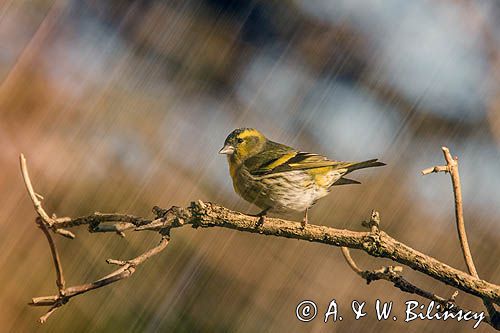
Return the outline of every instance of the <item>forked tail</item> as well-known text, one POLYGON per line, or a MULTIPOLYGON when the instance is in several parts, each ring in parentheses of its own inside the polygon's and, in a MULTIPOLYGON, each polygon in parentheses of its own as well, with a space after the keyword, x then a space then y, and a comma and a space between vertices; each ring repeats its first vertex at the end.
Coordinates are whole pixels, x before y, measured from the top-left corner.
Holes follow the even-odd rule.
POLYGON ((361 162, 357 162, 353 163, 348 166, 347 167, 348 171, 346 174, 356 170, 366 168, 383 166, 387 164, 384 163, 377 160, 379 159, 373 159, 369 160, 361 162))

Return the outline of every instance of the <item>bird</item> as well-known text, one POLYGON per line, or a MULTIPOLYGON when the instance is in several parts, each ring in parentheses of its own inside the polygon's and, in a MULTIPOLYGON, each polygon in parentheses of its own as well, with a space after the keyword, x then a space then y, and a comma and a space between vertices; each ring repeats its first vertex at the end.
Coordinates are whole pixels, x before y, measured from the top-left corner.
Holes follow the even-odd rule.
POLYGON ((386 165, 376 159, 372 159, 361 162, 347 162, 331 160, 323 155, 301 151, 286 145, 269 140, 259 130, 252 128, 239 128, 232 131, 227 137, 219 154, 227 155, 229 170, 235 192, 245 200, 258 206, 262 211, 252 216, 259 216, 258 225, 262 225, 268 212, 278 213, 287 212, 305 212, 301 224, 304 229, 308 223, 308 211, 317 201, 327 195, 335 185, 360 184, 360 182, 344 177, 355 170, 386 165))

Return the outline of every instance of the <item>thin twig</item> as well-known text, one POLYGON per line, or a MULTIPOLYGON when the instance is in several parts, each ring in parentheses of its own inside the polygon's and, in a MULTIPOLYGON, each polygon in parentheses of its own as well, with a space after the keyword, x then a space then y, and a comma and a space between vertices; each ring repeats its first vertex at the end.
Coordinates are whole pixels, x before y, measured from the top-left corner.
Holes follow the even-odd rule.
POLYGON ((427 168, 421 171, 423 175, 426 175, 432 173, 445 172, 449 172, 449 170, 447 166, 436 166, 428 168, 427 168))
POLYGON ((371 232, 375 234, 379 233, 380 229, 380 213, 374 210, 371 213, 370 219, 367 221, 362 221, 362 226, 366 227, 366 228, 370 229, 371 232))
POLYGON ((161 239, 159 244, 153 248, 133 259, 125 261, 119 261, 111 259, 107 259, 108 263, 119 264, 120 268, 101 278, 93 282, 85 284, 69 287, 64 289, 57 295, 37 297, 33 298, 29 304, 35 306, 51 306, 50 310, 45 315, 40 318, 40 322, 45 322, 50 315, 58 308, 65 304, 73 297, 116 282, 130 277, 135 271, 137 266, 138 266, 148 259, 164 250, 168 244, 169 240, 166 236, 161 239))
POLYGON ((67 230, 60 228, 55 228, 54 226, 57 222, 57 220, 50 217, 43 208, 39 199, 43 199, 43 196, 39 195, 34 191, 28 171, 25 157, 21 152, 20 157, 20 165, 23 178, 25 185, 35 209, 35 210, 42 220, 48 227, 54 230, 54 232, 58 233, 66 237, 72 239, 76 236, 71 232, 67 230))
POLYGON ((37 198, 42 197, 36 194, 34 190, 31 182, 26 164, 26 160, 23 154, 20 154, 20 163, 22 174, 26 188, 28 192, 35 209, 38 215, 51 227, 53 223, 52 218, 47 214, 43 208, 39 199, 37 198))
MULTIPOLYGON (((458 157, 453 158, 448 148, 443 146, 442 149, 445 161, 447 162, 446 166, 437 166, 423 170, 422 173, 425 175, 431 172, 427 172, 432 169, 432 172, 446 172, 450 173, 453 189, 456 224, 458 234, 463 256, 468 270, 471 275, 477 278, 479 278, 473 259, 467 237, 463 213, 463 205, 461 184, 458 166, 458 157)), ((488 312, 494 326, 499 325, 500 327, 500 314, 489 299, 483 297, 483 302, 488 312)))
MULTIPOLYGON (((342 246, 341 251, 347 263, 352 270, 369 284, 374 281, 381 280, 385 280, 393 283, 394 286, 404 292, 415 294, 427 299, 435 302, 441 305, 443 310, 447 310, 454 313, 458 313, 460 311, 466 312, 470 310, 465 310, 455 304, 454 295, 450 299, 446 299, 433 293, 420 288, 408 281, 399 273, 403 271, 401 266, 391 266, 383 267, 377 270, 361 270, 352 257, 348 248, 342 246)), ((490 324, 489 318, 485 318, 486 323, 490 324)))
POLYGON ((51 306, 46 314, 40 317, 40 322, 43 323, 60 307, 65 304, 73 297, 110 284, 129 277, 135 272, 136 267, 146 260, 162 251, 168 245, 168 237, 163 236, 158 246, 155 247, 135 258, 127 261, 108 260, 109 263, 120 263, 121 267, 102 278, 96 281, 86 284, 74 286, 66 288, 62 265, 58 251, 54 241, 50 233, 49 228, 53 231, 69 238, 75 238, 74 234, 69 231, 62 228, 67 222, 72 221, 72 226, 80 224, 88 224, 90 231, 97 232, 105 232, 112 231, 122 235, 124 231, 152 221, 128 215, 106 214, 94 213, 92 217, 84 220, 73 219, 66 217, 62 218, 50 217, 43 208, 41 201, 43 197, 35 192, 28 172, 26 160, 22 153, 20 156, 20 165, 25 185, 38 216, 36 222, 46 237, 50 248, 56 273, 56 284, 58 288, 58 295, 38 297, 33 298, 29 305, 38 306, 51 306), (116 221, 116 223, 101 226, 101 223, 116 221))
POLYGON ((454 196, 455 210, 456 224, 463 256, 470 274, 476 277, 478 277, 477 271, 475 267, 466 234, 463 213, 463 207, 461 185, 458 167, 458 158, 453 158, 448 148, 446 147, 442 147, 443 154, 447 165, 428 168, 422 171, 422 175, 426 175, 435 172, 445 172, 450 173, 450 175, 452 182, 454 196))
POLYGON ((450 174, 452 182, 455 204, 455 209, 456 223, 460 242, 463 254, 469 273, 478 278, 478 274, 473 260, 468 241, 465 228, 465 224, 463 214, 463 206, 461 185, 458 167, 458 157, 453 158, 450 153, 449 149, 446 147, 442 147, 443 153, 448 166, 450 170, 450 174))
POLYGON ((39 318, 40 323, 45 323, 50 316, 56 311, 59 306, 60 305, 53 305, 48 311, 47 313, 39 318))
POLYGON ((348 248, 346 247, 341 247, 341 251, 345 259, 349 266, 356 274, 361 275, 361 273, 364 271, 358 267, 356 263, 353 259, 348 248))
POLYGON ((49 244, 56 272, 56 284, 59 290, 59 295, 63 297, 63 291, 65 288, 65 281, 62 266, 58 252, 55 244, 50 233, 45 224, 39 216, 36 220, 36 222, 39 226, 39 227, 43 232, 46 237, 49 244))

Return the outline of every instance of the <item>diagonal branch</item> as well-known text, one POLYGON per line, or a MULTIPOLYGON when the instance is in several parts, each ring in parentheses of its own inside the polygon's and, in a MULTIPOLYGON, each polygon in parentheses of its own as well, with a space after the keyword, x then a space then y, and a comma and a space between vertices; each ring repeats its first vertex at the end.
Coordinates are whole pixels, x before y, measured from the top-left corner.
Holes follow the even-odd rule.
POLYGON ((75 235, 69 231, 61 228, 56 228, 55 225, 58 222, 63 220, 50 217, 43 208, 39 199, 43 199, 43 197, 35 192, 31 182, 26 164, 26 160, 23 154, 20 154, 20 165, 23 178, 26 188, 36 211, 39 216, 48 227, 53 229, 53 231, 71 239, 75 238, 75 235))
MULTIPOLYGON (((429 300, 433 301, 441 306, 441 310, 446 310, 453 313, 457 313, 461 311, 464 313, 471 311, 461 308, 455 304, 455 294, 450 299, 446 299, 433 293, 420 288, 407 280, 399 273, 404 269, 400 266, 391 266, 383 267, 377 270, 363 270, 359 268, 352 257, 348 248, 342 246, 341 251, 347 263, 352 270, 369 284, 374 281, 381 280, 385 280, 393 283, 394 286, 404 292, 418 295, 429 300)), ((490 318, 486 316, 484 322, 491 324, 490 318)))
MULTIPOLYGON (((448 148, 446 147, 442 147, 444 157, 447 164, 444 166, 436 166, 432 168, 429 168, 422 171, 423 175, 435 172, 446 172, 450 173, 454 195, 455 209, 456 225, 463 256, 468 270, 471 275, 477 278, 479 278, 470 249, 465 228, 465 224, 463 214, 463 202, 462 197, 461 184, 458 167, 458 157, 453 158, 448 148)), ((491 300, 483 297, 483 302, 488 312, 494 327, 500 327, 500 312, 497 311, 491 300)))
POLYGON ((57 248, 47 227, 40 216, 36 219, 36 223, 40 226, 39 227, 43 232, 47 239, 51 252, 53 259, 56 272, 56 284, 59 290, 59 295, 62 296, 65 288, 65 283, 62 266, 60 259, 57 248))
POLYGON ((120 268, 101 278, 93 282, 61 289, 59 291, 59 295, 36 297, 28 304, 35 306, 52 306, 45 316, 40 317, 40 322, 45 322, 50 315, 58 308, 67 303, 71 298, 105 286, 130 277, 137 269, 135 268, 151 257, 159 253, 167 247, 169 241, 167 237, 162 237, 160 243, 155 247, 133 259, 125 261, 121 261, 110 259, 106 260, 110 264, 115 264, 120 266, 120 268))
POLYGON ((126 261, 121 261, 110 259, 106 260, 110 264, 115 264, 122 267, 101 278, 93 282, 66 288, 62 265, 58 251, 49 229, 68 238, 75 238, 74 234, 63 228, 67 223, 71 222, 68 226, 75 226, 83 224, 88 224, 90 232, 107 232, 111 231, 121 234, 126 230, 151 222, 150 220, 144 219, 129 215, 117 214, 105 214, 95 213, 91 217, 76 219, 72 219, 68 217, 61 218, 51 217, 45 211, 41 203, 42 196, 38 194, 34 191, 27 167, 25 158, 23 154, 20 155, 20 165, 24 183, 38 215, 36 222, 46 237, 50 248, 56 273, 56 284, 58 288, 58 295, 38 297, 33 298, 29 304, 35 306, 51 306, 46 314, 40 317, 40 322, 44 323, 57 309, 65 304, 73 297, 116 282, 129 277, 135 272, 137 266, 141 264, 146 260, 164 250, 168 244, 169 236, 162 236, 160 243, 155 247, 133 259, 126 261), (108 224, 100 227, 102 222, 116 222, 110 225, 108 224))
MULTIPOLYGON (((202 228, 219 227, 252 233, 304 240, 335 246, 362 250, 375 257, 382 257, 387 258, 416 270, 444 283, 476 296, 489 299, 500 305, 500 286, 491 283, 472 276, 437 260, 414 249, 396 240, 383 231, 372 232, 354 231, 309 224, 303 229, 299 223, 277 218, 266 218, 266 223, 259 227, 255 227, 259 218, 233 211, 213 203, 197 201, 184 208, 174 206, 169 209, 154 208, 157 218, 149 224, 139 226, 134 230, 155 230, 168 235, 172 229, 179 228, 189 225, 202 228)), ((75 219, 80 226, 82 220, 91 221, 94 215, 75 219)), ((73 227, 72 221, 66 221, 66 227, 73 227)))
POLYGON ((447 165, 443 166, 435 166, 435 167, 426 169, 422 171, 423 175, 431 173, 444 172, 450 173, 453 188, 455 207, 456 224, 463 255, 469 272, 472 276, 478 277, 478 274, 474 264, 468 241, 465 229, 465 224, 463 214, 463 206, 461 186, 460 178, 458 168, 458 157, 453 158, 448 148, 443 146, 442 149, 447 165))
MULTIPOLYGON (((389 266, 383 267, 377 270, 361 270, 352 257, 349 248, 345 247, 341 247, 341 252, 349 267, 369 284, 373 281, 380 280, 385 280, 393 283, 395 287, 404 292, 417 295, 435 302, 440 306, 442 311, 448 310, 449 312, 458 313, 459 311, 466 312, 470 310, 464 310, 455 304, 455 298, 458 293, 457 291, 450 299, 446 299, 431 292, 422 289, 408 281, 400 274, 404 269, 400 266, 389 266)), ((378 212, 372 211, 370 220, 361 222, 363 226, 369 228, 374 233, 380 232, 380 216, 378 212)), ((490 317, 486 317, 485 322, 491 325, 490 317)))

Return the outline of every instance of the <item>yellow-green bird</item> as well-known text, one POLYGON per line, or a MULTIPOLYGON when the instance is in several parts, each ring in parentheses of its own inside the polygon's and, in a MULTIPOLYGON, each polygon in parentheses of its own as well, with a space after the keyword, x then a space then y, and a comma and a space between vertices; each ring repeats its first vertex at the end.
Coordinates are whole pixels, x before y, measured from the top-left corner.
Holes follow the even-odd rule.
POLYGON ((302 152, 288 146, 268 140, 265 136, 256 129, 248 128, 239 128, 230 133, 219 153, 226 154, 229 165, 229 169, 235 191, 246 201, 253 203, 263 210, 255 216, 260 216, 259 224, 264 223, 264 217, 268 211, 279 212, 293 211, 305 212, 302 225, 306 226, 308 219, 308 209, 319 199, 327 195, 331 189, 333 185, 358 184, 360 182, 343 177, 349 173, 364 168, 382 166, 386 164, 373 159, 362 162, 344 162, 330 160, 326 157, 318 154, 302 152))

